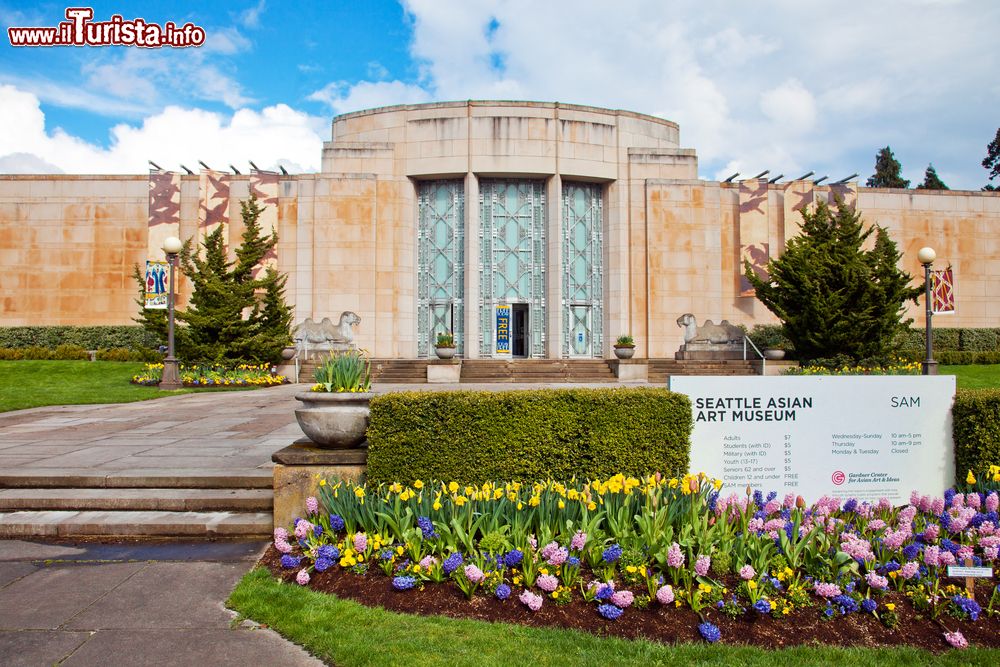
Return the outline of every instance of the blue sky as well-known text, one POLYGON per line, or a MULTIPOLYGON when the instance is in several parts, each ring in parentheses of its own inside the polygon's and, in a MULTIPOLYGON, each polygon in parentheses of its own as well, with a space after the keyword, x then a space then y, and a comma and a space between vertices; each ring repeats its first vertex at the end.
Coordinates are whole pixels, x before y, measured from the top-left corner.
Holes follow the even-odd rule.
MULTIPOLYGON (((698 150, 702 178, 722 178, 737 170, 748 176, 767 169, 790 178, 811 170, 835 180, 859 171, 861 182, 872 172, 876 150, 889 143, 915 186, 930 162, 952 188, 978 189, 987 181, 981 160, 1000 123, 1000 81, 995 37, 1000 27, 1000 4, 990 0, 873 0, 867 3, 820 4, 786 0, 749 4, 714 0, 532 1, 526 0, 427 0, 282 3, 262 0, 247 2, 94 2, 95 20, 108 20, 113 13, 158 24, 191 22, 205 29, 208 39, 202 47, 183 49, 119 47, 12 48, 4 33, 0 47, 0 172, 144 173, 148 158, 172 170, 182 163, 196 170, 199 158, 212 166, 285 166, 292 172, 318 170, 322 140, 329 140, 330 119, 338 113, 387 104, 460 99, 525 99, 591 104, 658 115, 680 123, 682 145, 698 150)), ((53 26, 64 19, 66 4, 0 2, 1 26, 53 26)))

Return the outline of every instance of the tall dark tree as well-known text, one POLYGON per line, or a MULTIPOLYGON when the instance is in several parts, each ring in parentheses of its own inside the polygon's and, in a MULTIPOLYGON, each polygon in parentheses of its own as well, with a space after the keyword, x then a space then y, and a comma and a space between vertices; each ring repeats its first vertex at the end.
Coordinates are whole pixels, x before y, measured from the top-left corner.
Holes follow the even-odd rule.
POLYGON ((949 190, 948 186, 939 178, 932 164, 929 164, 925 172, 925 177, 923 183, 917 186, 918 189, 941 190, 949 190))
POLYGON ((860 214, 840 202, 835 212, 821 201, 813 214, 803 209, 801 233, 788 241, 785 251, 780 257, 769 262, 767 279, 759 278, 748 263, 744 266, 746 277, 755 288, 757 298, 782 321, 784 334, 792 343, 799 357, 805 360, 846 355, 856 360, 883 357, 891 352, 896 334, 907 327, 912 320, 902 321, 906 301, 915 301, 923 287, 911 287, 912 276, 898 268, 899 252, 886 231, 878 227, 866 229, 860 214), (868 251, 864 247, 872 233, 876 234, 874 246, 868 251))
POLYGON ((891 188, 909 188, 910 181, 901 177, 901 166, 900 162, 896 160, 889 146, 886 146, 877 153, 875 167, 875 174, 868 179, 866 183, 866 187, 891 188))
MULTIPOLYGON (((995 138, 987 145, 987 154, 981 163, 983 167, 989 170, 989 175, 988 180, 992 180, 1000 176, 1000 128, 998 128, 995 138)), ((982 189, 987 190, 996 190, 997 186, 989 184, 982 189)))
MULTIPOLYGON (((193 290, 186 308, 176 310, 177 321, 183 325, 176 328, 176 342, 179 358, 186 362, 230 362, 242 361, 273 362, 279 360, 281 349, 291 342, 289 330, 292 309, 284 302, 284 289, 287 277, 270 268, 262 272, 263 261, 277 245, 277 234, 263 234, 258 220, 263 209, 253 197, 241 203, 241 215, 244 228, 240 246, 234 250, 235 261, 229 261, 223 235, 224 229, 221 225, 202 239, 200 252, 195 250, 190 239, 186 241, 180 255, 181 272, 192 282, 193 290)), ((144 311, 140 321, 150 330, 160 332, 162 316, 144 311)))

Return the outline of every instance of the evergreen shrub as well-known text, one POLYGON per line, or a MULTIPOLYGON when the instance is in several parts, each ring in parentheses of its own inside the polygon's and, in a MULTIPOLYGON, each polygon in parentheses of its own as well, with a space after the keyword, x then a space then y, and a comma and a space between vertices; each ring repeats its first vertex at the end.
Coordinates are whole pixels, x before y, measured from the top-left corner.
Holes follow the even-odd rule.
POLYGON ((66 326, 26 326, 0 327, 0 348, 16 348, 39 347, 54 349, 63 344, 76 345, 88 350, 107 348, 125 348, 132 349, 155 348, 161 343, 156 336, 149 333, 142 326, 132 325, 97 326, 66 326))
POLYGON ((687 396, 658 388, 619 388, 611 389, 549 389, 499 392, 406 392, 375 396, 371 402, 367 477, 370 482, 437 479, 471 484, 494 480, 533 480, 608 477, 617 474, 683 473, 688 468, 692 422, 690 401, 687 396))
POLYGON ((992 465, 1000 465, 1000 389, 979 389, 975 390, 958 390, 952 410, 956 481, 961 482, 969 469, 977 472, 987 470, 992 465))

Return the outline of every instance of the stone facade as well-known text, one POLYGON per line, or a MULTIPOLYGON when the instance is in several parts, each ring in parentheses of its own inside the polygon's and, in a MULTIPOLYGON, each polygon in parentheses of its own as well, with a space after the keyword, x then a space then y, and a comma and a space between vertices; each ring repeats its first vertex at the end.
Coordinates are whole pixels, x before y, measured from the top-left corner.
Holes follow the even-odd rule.
MULTIPOLYGON (((887 227, 903 254, 903 268, 918 277, 917 248, 931 244, 939 253, 935 266, 955 269, 957 313, 937 321, 942 326, 1000 326, 1000 193, 865 189, 856 185, 816 186, 810 181, 722 183, 698 179, 696 151, 681 147, 676 123, 631 112, 549 103, 472 101, 391 107, 343 115, 333 120, 332 140, 323 146, 321 173, 296 175, 203 173, 199 175, 105 176, 0 176, 0 325, 129 323, 136 310, 132 266, 163 257, 158 245, 169 232, 190 239, 225 224, 230 246, 240 242, 240 203, 252 190, 268 203, 267 221, 280 235, 277 256, 268 259, 289 275, 287 294, 298 322, 353 311, 362 318, 355 334, 359 345, 381 359, 426 356, 434 324, 428 325, 418 283, 431 243, 421 231, 419 198, 429 182, 456 182, 461 201, 462 249, 441 265, 463 258, 460 286, 451 285, 465 357, 494 356, 491 310, 496 303, 522 300, 483 295, 492 271, 481 271, 491 231, 480 217, 495 211, 481 201, 481 190, 497 191, 496 183, 539 183, 534 276, 531 320, 542 337, 531 356, 564 357, 585 339, 569 316, 568 280, 574 279, 566 243, 570 185, 586 185, 599 194, 599 223, 592 230, 600 251, 587 266, 598 283, 576 314, 589 312, 586 355, 611 358, 615 336, 632 333, 638 357, 672 357, 684 339, 676 318, 689 311, 699 318, 749 325, 775 321, 740 282, 742 258, 764 265, 798 229, 798 209, 837 195, 860 208, 866 221, 887 227)), ((487 258, 521 262, 525 254, 516 249, 487 258)), ((923 322, 922 306, 909 310, 919 326, 923 322)), ((180 280, 181 305, 189 285, 180 280)))

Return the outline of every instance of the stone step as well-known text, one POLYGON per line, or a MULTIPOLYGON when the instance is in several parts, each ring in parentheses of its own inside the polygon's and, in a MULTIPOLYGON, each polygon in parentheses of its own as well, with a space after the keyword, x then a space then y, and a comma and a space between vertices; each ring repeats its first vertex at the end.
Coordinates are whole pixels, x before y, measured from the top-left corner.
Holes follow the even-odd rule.
POLYGON ((233 512, 106 511, 16 511, 12 512, 0 512, 0 538, 29 537, 77 537, 96 536, 133 537, 175 537, 208 538, 219 537, 264 538, 272 533, 272 514, 268 512, 237 513, 233 512))
POLYGON ((269 489, 190 489, 168 488, 119 489, 97 488, 14 488, 0 490, 0 511, 8 510, 89 510, 202 512, 235 511, 247 512, 270 511, 273 505, 273 492, 269 489))
POLYGON ((68 468, 64 469, 24 469, 0 471, 0 488, 113 488, 117 489, 132 488, 211 489, 272 489, 272 472, 270 468, 235 471, 210 471, 190 469, 138 469, 119 472, 97 473, 88 468, 68 468))

